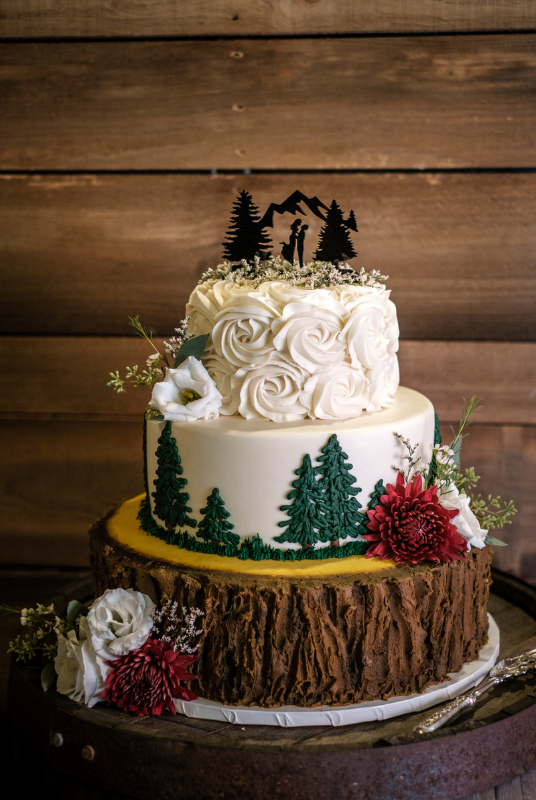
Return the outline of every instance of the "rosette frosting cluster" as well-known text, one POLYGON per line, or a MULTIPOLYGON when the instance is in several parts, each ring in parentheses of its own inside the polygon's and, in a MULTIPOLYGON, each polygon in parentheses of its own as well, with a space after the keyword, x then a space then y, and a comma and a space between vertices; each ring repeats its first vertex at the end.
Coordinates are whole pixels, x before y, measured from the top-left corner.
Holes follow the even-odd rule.
POLYGON ((220 414, 238 414, 248 419, 269 420, 283 422, 306 418, 319 419, 347 419, 392 406, 399 379, 397 354, 399 333, 395 306, 384 287, 341 285, 316 289, 308 289, 278 281, 267 281, 254 288, 225 279, 200 283, 191 295, 187 308, 190 319, 189 331, 196 335, 210 333, 209 343, 202 360, 223 398, 220 414))

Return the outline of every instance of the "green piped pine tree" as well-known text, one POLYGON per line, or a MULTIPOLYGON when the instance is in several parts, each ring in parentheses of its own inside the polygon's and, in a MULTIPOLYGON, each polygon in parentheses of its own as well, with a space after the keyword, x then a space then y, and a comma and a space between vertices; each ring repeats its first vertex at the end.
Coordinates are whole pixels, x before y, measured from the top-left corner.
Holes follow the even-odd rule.
POLYGON ((302 466, 295 471, 299 478, 292 483, 293 489, 288 493, 288 498, 293 503, 279 507, 283 511, 287 511, 289 519, 278 523, 279 527, 287 527, 286 531, 274 539, 279 542, 297 543, 307 550, 317 542, 325 542, 330 541, 331 533, 323 513, 325 506, 323 493, 315 475, 315 471, 312 466, 310 457, 307 453, 303 460, 302 466))
POLYGON ((228 521, 230 515, 226 508, 217 488, 214 488, 212 492, 207 499, 207 504, 205 508, 201 509, 202 519, 198 526, 198 531, 197 535, 207 541, 217 541, 227 545, 238 545, 240 538, 238 535, 232 532, 234 525, 228 521))
POLYGON ((342 451, 337 437, 334 433, 322 449, 322 454, 317 460, 322 465, 315 468, 315 474, 320 476, 318 484, 322 490, 325 505, 324 514, 330 533, 330 539, 334 544, 340 538, 355 537, 359 535, 363 517, 360 511, 361 505, 354 497, 361 492, 360 488, 354 486, 356 479, 349 472, 353 467, 350 463, 345 463, 348 455, 342 451))
POLYGON ((157 477, 154 482, 155 490, 152 494, 154 501, 154 510, 156 514, 166 525, 167 529, 171 533, 177 525, 195 527, 197 522, 186 515, 193 510, 187 504, 190 495, 182 490, 188 482, 181 477, 183 470, 175 439, 171 435, 171 422, 167 421, 159 438, 156 453, 157 462, 158 466, 156 472, 157 477))
MULTIPOLYGON (((426 485, 429 486, 433 485, 437 476, 437 461, 434 453, 430 462, 426 485)), ((442 441, 441 437, 439 416, 435 412, 434 437, 434 447, 440 446, 442 441)))

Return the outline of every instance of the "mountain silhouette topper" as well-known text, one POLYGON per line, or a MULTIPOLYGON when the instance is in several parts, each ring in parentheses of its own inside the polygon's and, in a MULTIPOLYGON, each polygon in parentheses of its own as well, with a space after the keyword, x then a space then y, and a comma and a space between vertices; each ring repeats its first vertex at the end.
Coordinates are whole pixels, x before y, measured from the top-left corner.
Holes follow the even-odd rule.
POLYGON ((273 227, 273 221, 274 213, 282 214, 286 212, 294 215, 298 214, 307 215, 300 206, 300 203, 304 205, 316 216, 325 222, 326 216, 320 210, 321 207, 327 212, 329 208, 316 197, 310 198, 297 189, 281 204, 271 203, 264 215, 259 223, 259 227, 273 227))

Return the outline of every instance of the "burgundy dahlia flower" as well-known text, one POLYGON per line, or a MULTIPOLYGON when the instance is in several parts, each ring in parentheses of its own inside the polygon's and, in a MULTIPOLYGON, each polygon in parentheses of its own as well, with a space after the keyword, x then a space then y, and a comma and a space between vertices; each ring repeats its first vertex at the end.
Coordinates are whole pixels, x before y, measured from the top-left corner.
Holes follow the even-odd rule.
POLYGON ((149 638, 142 647, 136 649, 107 663, 111 668, 107 677, 102 698, 107 700, 109 705, 114 704, 126 711, 142 716, 149 715, 160 715, 163 709, 167 708, 174 714, 176 713, 173 701, 175 697, 193 701, 197 697, 191 690, 181 685, 180 681, 190 681, 197 677, 186 671, 187 667, 197 660, 197 656, 180 654, 171 643, 149 638))
POLYGON ((450 520, 458 514, 458 509, 448 510, 439 505, 436 486, 422 490, 422 476, 416 476, 405 486, 403 476, 399 474, 395 486, 388 484, 386 488, 386 494, 381 496, 381 502, 373 509, 367 512, 369 519, 367 526, 371 532, 363 537, 373 543, 365 553, 368 558, 376 556, 382 559, 392 559, 398 563, 416 564, 423 561, 446 562, 456 559, 462 559, 462 553, 468 549, 467 543, 450 520))

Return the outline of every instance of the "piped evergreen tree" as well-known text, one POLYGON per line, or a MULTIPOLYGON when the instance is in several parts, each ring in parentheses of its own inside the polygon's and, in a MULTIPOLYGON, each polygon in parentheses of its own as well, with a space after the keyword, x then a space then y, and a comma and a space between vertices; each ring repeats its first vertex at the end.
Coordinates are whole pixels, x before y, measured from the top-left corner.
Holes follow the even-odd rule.
MULTIPOLYGON (((437 476, 437 460, 434 452, 430 462, 427 478, 427 485, 429 486, 433 484, 437 476)), ((441 437, 439 416, 435 412, 434 437, 434 447, 440 446, 442 441, 441 437)))
POLYGON ((204 518, 199 522, 197 535, 207 541, 216 541, 228 545, 238 545, 240 538, 238 535, 232 532, 234 525, 228 521, 230 515, 226 508, 217 488, 214 488, 212 492, 207 499, 207 506, 200 511, 204 518))
POLYGON ((326 518, 323 513, 325 504, 322 490, 315 476, 315 470, 312 466, 310 457, 307 453, 304 457, 301 467, 295 471, 299 478, 292 483, 293 489, 288 493, 288 498, 293 503, 279 507, 286 512, 289 519, 278 523, 279 527, 288 528, 279 536, 274 538, 279 542, 297 543, 306 549, 312 546, 317 542, 330 542, 331 534, 326 518))
POLYGON ((172 532, 177 525, 195 527, 197 523, 194 519, 187 517, 187 513, 193 511, 187 504, 190 495, 182 490, 187 484, 186 479, 181 477, 183 470, 175 439, 171 435, 171 422, 167 421, 158 440, 158 447, 156 451, 157 465, 156 473, 157 477, 154 481, 155 491, 151 493, 154 500, 154 510, 156 514, 166 525, 168 531, 172 532))
POLYGON ((234 202, 230 225, 224 243, 224 257, 230 261, 238 261, 245 260, 252 263, 256 255, 263 260, 270 256, 269 248, 271 241, 264 228, 259 225, 260 219, 258 209, 253 203, 251 195, 243 189, 234 202))
POLYGON ((379 480, 375 485, 374 490, 371 495, 369 501, 367 508, 371 510, 381 503, 381 496, 387 494, 383 481, 384 480, 379 480))
POLYGON ((320 476, 318 484, 323 493, 324 511, 324 516, 330 532, 330 541, 335 542, 340 538, 355 537, 359 535, 363 517, 360 511, 361 505, 354 496, 361 492, 361 488, 354 486, 356 479, 349 473, 353 466, 346 462, 348 455, 344 453, 334 433, 322 449, 322 455, 317 459, 321 466, 315 467, 315 473, 320 476))
POLYGON ((326 261, 338 264, 339 262, 348 260, 356 256, 357 254, 353 247, 348 228, 344 220, 342 211, 334 199, 326 215, 326 224, 322 227, 319 238, 318 247, 314 255, 314 259, 318 261, 326 261))

